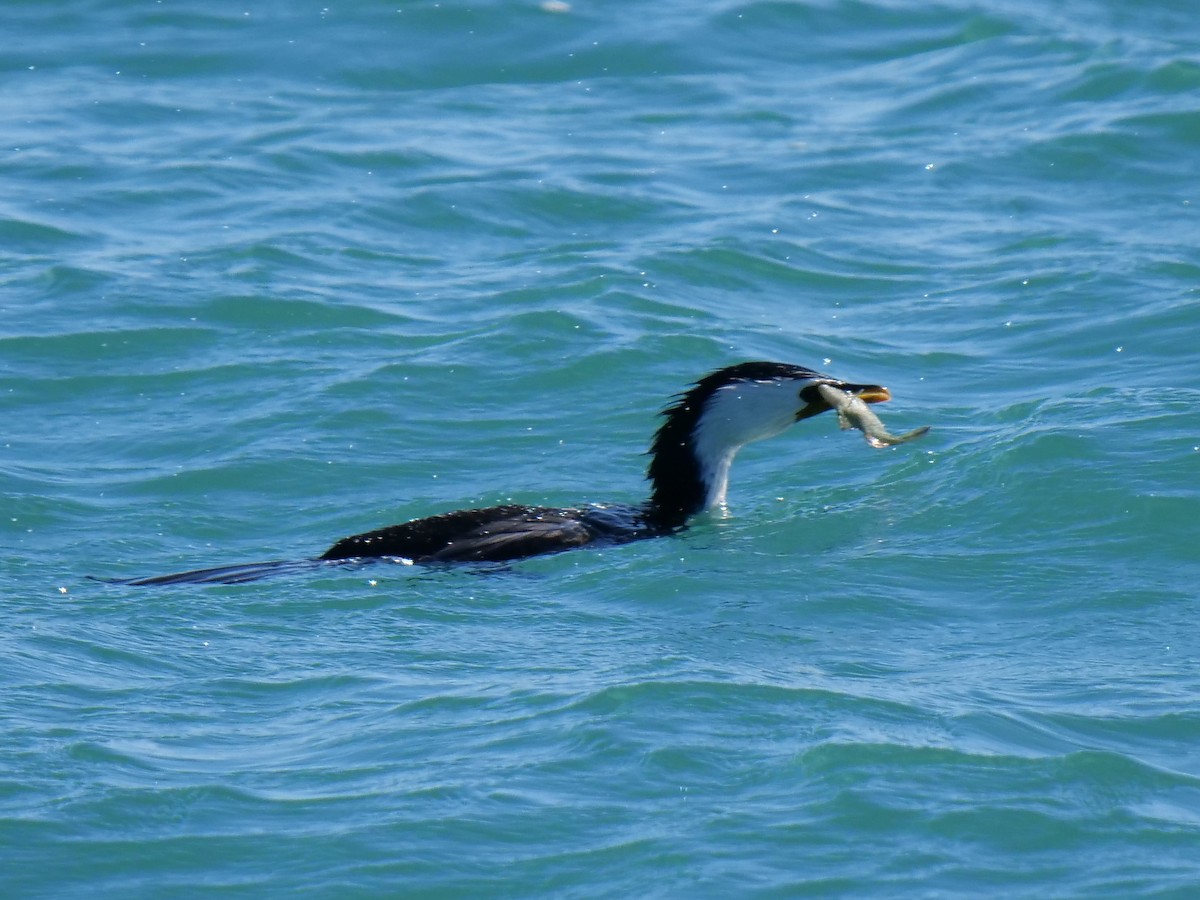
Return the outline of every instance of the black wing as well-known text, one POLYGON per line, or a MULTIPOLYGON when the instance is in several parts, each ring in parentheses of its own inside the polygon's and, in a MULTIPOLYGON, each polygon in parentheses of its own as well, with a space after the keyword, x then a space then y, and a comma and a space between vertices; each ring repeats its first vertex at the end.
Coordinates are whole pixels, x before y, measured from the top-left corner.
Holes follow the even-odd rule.
POLYGON ((336 543, 319 558, 323 560, 372 557, 400 557, 419 562, 504 561, 579 547, 592 542, 598 534, 582 521, 579 510, 516 506, 500 506, 481 509, 460 510, 417 520, 345 538, 336 543))

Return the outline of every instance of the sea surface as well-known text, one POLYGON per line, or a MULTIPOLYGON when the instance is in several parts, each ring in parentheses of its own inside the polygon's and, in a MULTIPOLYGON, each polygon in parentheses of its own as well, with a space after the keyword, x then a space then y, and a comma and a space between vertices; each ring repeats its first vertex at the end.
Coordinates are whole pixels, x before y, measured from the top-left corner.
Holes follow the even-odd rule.
POLYGON ((6 0, 0 17, 0 649, 0 896, 7 898, 1160 898, 1200 896, 1200 24, 1194 0, 934 0, 633 2, 6 0), (92 582, 236 562, 314 557, 342 536, 467 505, 642 500, 646 444, 669 398, 713 368, 753 358, 786 361, 892 389, 880 413, 892 431, 934 426, 921 442, 878 451, 825 415, 743 451, 734 467, 728 514, 703 517, 681 536, 485 569, 376 565, 319 569, 237 586, 132 587, 92 582))

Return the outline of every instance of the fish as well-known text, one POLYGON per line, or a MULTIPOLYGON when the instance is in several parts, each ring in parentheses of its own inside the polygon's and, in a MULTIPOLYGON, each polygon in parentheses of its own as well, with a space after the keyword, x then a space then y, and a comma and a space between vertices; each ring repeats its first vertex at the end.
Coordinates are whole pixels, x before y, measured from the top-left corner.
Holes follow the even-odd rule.
POLYGON ((930 426, 923 426, 900 435, 894 435, 888 432, 882 422, 863 399, 827 384, 820 384, 818 388, 819 393, 837 413, 840 427, 844 430, 855 428, 862 432, 866 440, 872 447, 879 448, 905 443, 921 437, 930 431, 930 426))

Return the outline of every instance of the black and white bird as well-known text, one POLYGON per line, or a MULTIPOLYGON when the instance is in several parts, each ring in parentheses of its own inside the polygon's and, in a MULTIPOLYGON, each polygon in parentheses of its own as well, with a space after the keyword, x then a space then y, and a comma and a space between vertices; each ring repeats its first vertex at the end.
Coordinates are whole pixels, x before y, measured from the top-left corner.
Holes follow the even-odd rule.
POLYGON ((741 446, 777 435, 793 424, 832 409, 819 387, 823 384, 870 404, 891 399, 888 390, 880 385, 846 383, 801 366, 772 362, 745 362, 717 370, 698 381, 662 412, 664 420, 652 440, 646 477, 651 483, 650 497, 641 505, 591 504, 568 508, 510 505, 452 511, 344 538, 315 559, 253 563, 117 581, 124 584, 233 583, 256 580, 269 574, 347 561, 389 558, 419 564, 474 562, 502 562, 592 545, 617 544, 671 534, 683 528, 693 515, 725 505, 731 464, 741 446))

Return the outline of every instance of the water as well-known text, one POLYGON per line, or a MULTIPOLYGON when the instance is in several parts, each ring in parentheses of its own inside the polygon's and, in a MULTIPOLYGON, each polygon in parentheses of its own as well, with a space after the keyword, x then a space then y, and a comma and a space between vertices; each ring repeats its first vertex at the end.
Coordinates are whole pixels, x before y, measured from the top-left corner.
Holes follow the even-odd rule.
POLYGON ((1192 896, 1200 883, 1200 724, 1197 375, 1198 33, 1191 3, 894 3, 573 4, 563 13, 519 3, 223 5, 142 1, 5 5, 0 216, 0 660, 0 892, 6 897, 377 897, 1192 896), (876 452, 825 417, 744 452, 734 469, 730 515, 672 539, 532 560, 500 574, 373 565, 232 587, 130 589, 84 580, 316 554, 341 536, 461 505, 640 500, 645 445, 666 398, 715 366, 753 358, 780 359, 891 387, 896 400, 879 411, 894 431, 933 424, 922 443, 876 452))

